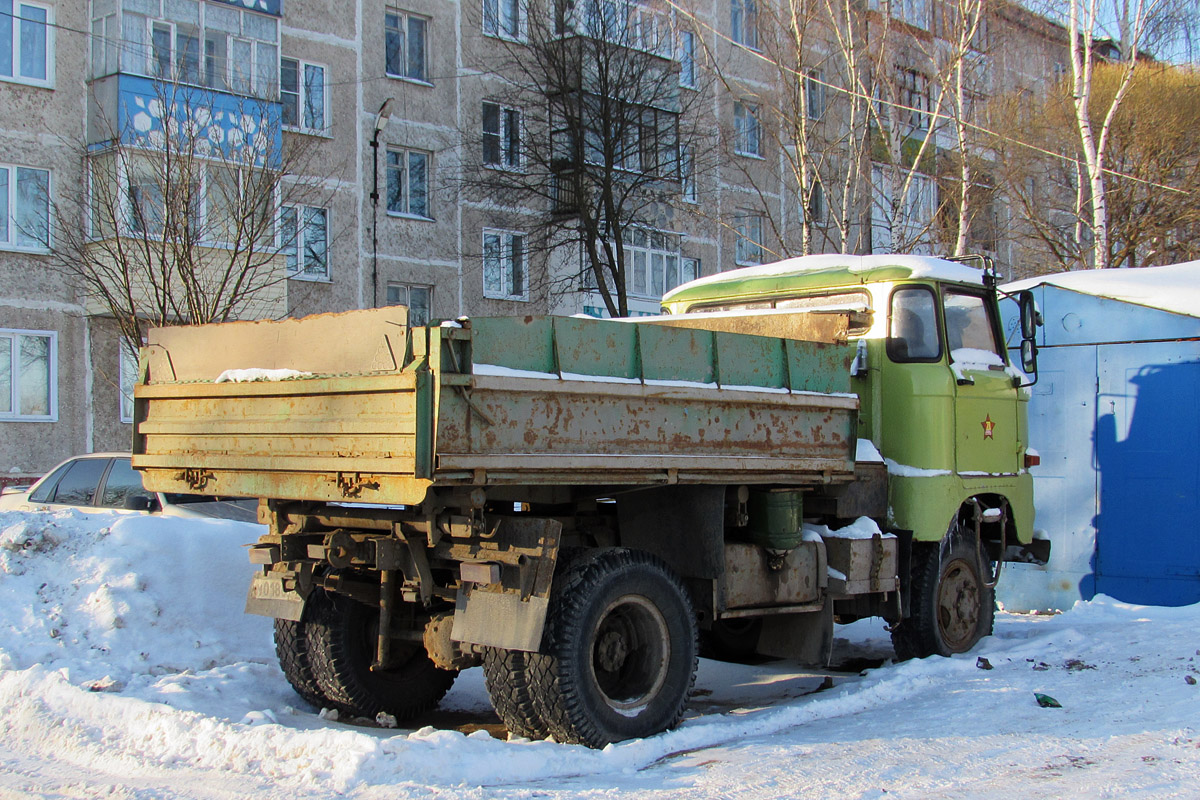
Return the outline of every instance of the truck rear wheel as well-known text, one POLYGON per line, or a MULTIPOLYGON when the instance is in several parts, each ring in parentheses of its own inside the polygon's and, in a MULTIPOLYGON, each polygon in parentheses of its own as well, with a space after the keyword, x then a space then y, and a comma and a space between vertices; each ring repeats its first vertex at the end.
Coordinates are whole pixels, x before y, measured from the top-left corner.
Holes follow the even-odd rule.
POLYGON ((311 705, 320 708, 330 705, 329 700, 322 694, 312 670, 310 659, 307 627, 314 603, 327 602, 325 594, 316 592, 306 605, 304 613, 300 622, 278 619, 274 619, 274 640, 277 657, 281 668, 287 680, 300 697, 311 705))
POLYGON ((992 633, 995 605, 994 589, 984 586, 984 570, 973 535, 962 530, 956 523, 941 543, 914 543, 909 591, 912 612, 892 632, 893 646, 899 659, 921 658, 933 655, 948 656, 969 651, 983 638, 992 633))
POLYGON ((483 666, 486 688, 493 707, 511 735, 536 740, 545 739, 549 732, 546 725, 537 714, 531 694, 527 672, 527 658, 530 654, 523 651, 489 647, 483 653, 483 666))
POLYGON ((694 608, 680 580, 661 560, 643 552, 614 548, 589 552, 561 566, 555 578, 541 652, 528 654, 526 672, 536 713, 556 740, 599 748, 616 741, 653 735, 677 725, 689 700, 697 666, 697 632, 694 608))
POLYGON ((375 659, 379 610, 338 595, 327 595, 327 599, 314 606, 307 633, 311 669, 320 691, 338 710, 357 716, 373 719, 382 711, 400 720, 409 719, 433 708, 448 691, 457 675, 457 671, 444 670, 434 665, 421 644, 414 642, 393 642, 393 666, 386 670, 374 671, 370 668, 375 659))

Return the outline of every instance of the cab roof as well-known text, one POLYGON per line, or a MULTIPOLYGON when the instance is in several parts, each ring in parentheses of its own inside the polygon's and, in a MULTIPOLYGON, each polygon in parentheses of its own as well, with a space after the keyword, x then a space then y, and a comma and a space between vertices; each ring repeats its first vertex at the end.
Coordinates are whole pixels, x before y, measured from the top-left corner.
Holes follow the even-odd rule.
POLYGON ((700 302, 724 298, 769 295, 813 289, 854 286, 870 283, 921 279, 945 281, 971 285, 983 285, 983 271, 964 264, 935 257, 891 254, 862 256, 835 254, 824 254, 793 258, 769 264, 741 268, 697 279, 676 288, 663 297, 663 304, 700 302))

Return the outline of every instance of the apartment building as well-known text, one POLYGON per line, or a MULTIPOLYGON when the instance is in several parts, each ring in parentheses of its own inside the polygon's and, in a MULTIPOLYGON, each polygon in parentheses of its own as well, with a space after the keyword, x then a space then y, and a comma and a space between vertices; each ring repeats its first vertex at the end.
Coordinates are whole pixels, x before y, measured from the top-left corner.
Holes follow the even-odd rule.
MULTIPOLYGON (((621 252, 629 315, 656 313, 662 293, 693 277, 812 251, 945 250, 935 231, 939 205, 934 169, 896 185, 902 201, 879 203, 877 190, 844 191, 846 168, 885 184, 878 156, 881 123, 850 119, 851 76, 840 70, 827 33, 798 44, 784 61, 773 38, 779 8, 753 0, 582 0, 556 12, 534 0, 360 0, 347 4, 267 0, 0 0, 0 483, 40 474, 66 455, 129 447, 135 362, 104 302, 70 277, 70 242, 101 268, 118 259, 125 242, 159 242, 175 224, 207 277, 222 264, 249 263, 262 288, 224 313, 227 318, 276 317, 405 303, 414 323, 466 315, 608 313, 576 224, 582 208, 553 195, 510 203, 502 179, 535 173, 533 152, 555 136, 552 104, 512 88, 536 74, 524 61, 550 14, 561 38, 604 36, 674 83, 661 102, 651 103, 624 151, 601 157, 586 123, 571 139, 576 172, 608 159, 630 175, 655 168, 655 200, 608 247, 621 252), (783 122, 788 98, 799 91, 807 145, 783 122), (172 131, 189 136, 186 152, 172 151, 172 131)), ((911 132, 935 129, 932 150, 948 153, 956 146, 930 108, 930 76, 905 63, 943 48, 935 0, 873 0, 855 11, 859 34, 925 44, 888 53, 886 69, 902 76, 900 94, 861 98, 869 108, 902 104, 911 132)), ((986 16, 990 31, 975 51, 993 86, 1039 87, 1052 71, 1061 31, 999 6, 986 16)), ((1005 224, 976 225, 977 238, 1010 271, 1021 257, 1005 224)), ((129 291, 150 303, 153 285, 129 291)), ((147 263, 160 270, 169 259, 151 254, 147 263)), ((590 91, 585 69, 576 88, 590 91)))

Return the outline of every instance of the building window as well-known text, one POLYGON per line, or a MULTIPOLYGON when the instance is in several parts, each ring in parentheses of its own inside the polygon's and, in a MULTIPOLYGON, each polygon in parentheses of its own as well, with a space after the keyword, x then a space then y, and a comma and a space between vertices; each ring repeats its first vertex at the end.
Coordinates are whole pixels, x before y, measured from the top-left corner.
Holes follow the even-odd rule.
POLYGON ((515 40, 521 39, 523 26, 522 11, 522 0, 482 0, 483 10, 483 33, 490 35, 515 40))
POLYGON ((814 181, 809 188, 807 202, 801 197, 802 202, 801 206, 807 215, 808 221, 814 224, 824 224, 827 220, 827 206, 823 186, 819 181, 814 181))
POLYGON ((698 189, 696 180, 693 149, 690 145, 680 145, 680 175, 682 200, 692 203, 698 202, 698 189))
POLYGON ((385 46, 386 72, 388 76, 427 82, 427 19, 399 11, 391 11, 385 14, 385 46))
POLYGON ((932 252, 932 228, 937 207, 936 184, 930 176, 915 173, 907 176, 907 186, 905 190, 906 175, 896 174, 894 169, 876 164, 872 169, 871 237, 872 253, 907 252, 926 255, 932 252), (902 198, 895 197, 903 189, 905 193, 902 198))
POLYGON ((629 294, 657 299, 680 283, 679 270, 679 237, 675 234, 636 227, 630 234, 624 248, 625 267, 627 276, 626 289, 629 294))
POLYGON ((761 215, 754 213, 745 213, 737 215, 734 219, 734 226, 737 236, 735 247, 735 262, 740 265, 754 265, 763 263, 763 219, 761 215))
POLYGON ((386 305, 404 305, 409 309, 409 326, 420 326, 429 325, 431 318, 432 296, 433 288, 429 286, 420 286, 389 282, 386 288, 386 305))
POLYGON ((909 132, 923 132, 928 130, 930 119, 930 103, 929 80, 927 76, 915 70, 897 67, 897 98, 901 107, 898 111, 902 123, 909 132))
POLYGON ((329 280, 328 247, 328 210, 320 207, 300 206, 286 206, 280 210, 280 251, 286 258, 288 277, 309 280, 329 280))
POLYGON ((809 119, 818 120, 823 117, 825 110, 826 95, 825 91, 824 76, 822 70, 810 70, 805 73, 804 82, 806 115, 809 119))
POLYGON ((57 350, 55 333, 43 331, 0 330, 0 420, 54 421, 56 417, 57 350))
POLYGON ((327 109, 326 88, 326 71, 324 67, 289 58, 282 58, 280 76, 281 121, 285 127, 318 134, 326 132, 327 109))
POLYGON ((753 49, 758 49, 758 23, 757 0, 731 0, 731 22, 732 38, 734 42, 753 49))
POLYGON ((0 249, 44 250, 49 247, 50 235, 50 172, 46 170, 12 165, 0 164, 0 249))
POLYGON ((51 81, 53 18, 51 8, 42 4, 0 0, 0 79, 49 87, 51 81))
POLYGON ((521 114, 519 110, 502 106, 496 103, 484 102, 482 106, 483 150, 483 163, 488 166, 510 169, 519 169, 521 165, 520 141, 521 135, 521 114))
POLYGON ((524 235, 518 233, 485 229, 483 233, 483 253, 484 291, 485 297, 498 299, 521 300, 528 300, 528 290, 525 273, 524 235))
POLYGON ((129 347, 129 340, 122 338, 118 343, 119 355, 119 420, 123 423, 132 423, 134 419, 134 386, 136 382, 138 371, 138 355, 136 349, 129 347))
POLYGON ((687 88, 697 88, 696 45, 696 36, 694 31, 680 31, 679 53, 680 73, 680 85, 687 88))
POLYGON ((205 86, 217 90, 272 99, 279 93, 279 22, 276 18, 215 3, 167 2, 161 12, 157 2, 124 4, 118 34, 115 13, 103 15, 100 3, 94 3, 97 15, 92 22, 92 73, 95 78, 116 71, 119 51, 120 68, 127 72, 205 86))
POLYGON ((681 261, 680 285, 699 278, 701 274, 701 261, 699 258, 683 257, 681 261))
POLYGON ((758 116, 758 107, 752 104, 737 101, 734 105, 735 139, 735 150, 738 154, 758 157, 762 157, 761 125, 758 116))
POLYGON ((411 150, 397 150, 389 149, 386 156, 387 180, 387 209, 389 213, 431 219, 429 198, 430 168, 431 155, 426 152, 411 150))

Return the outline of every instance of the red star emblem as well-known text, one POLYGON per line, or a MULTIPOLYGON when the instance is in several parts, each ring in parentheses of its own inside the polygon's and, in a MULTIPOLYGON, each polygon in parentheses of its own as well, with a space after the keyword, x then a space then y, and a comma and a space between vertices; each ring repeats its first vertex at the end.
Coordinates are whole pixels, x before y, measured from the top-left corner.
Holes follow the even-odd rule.
POLYGON ((993 435, 995 424, 990 418, 990 413, 981 424, 984 432, 984 439, 990 439, 994 438, 993 435))

